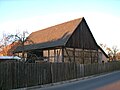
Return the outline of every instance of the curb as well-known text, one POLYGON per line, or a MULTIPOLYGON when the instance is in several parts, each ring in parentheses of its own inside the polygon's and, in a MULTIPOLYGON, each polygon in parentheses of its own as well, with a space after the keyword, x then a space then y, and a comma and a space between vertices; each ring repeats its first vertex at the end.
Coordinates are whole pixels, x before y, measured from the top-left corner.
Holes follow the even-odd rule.
MULTIPOLYGON (((65 83, 71 83, 71 82, 75 82, 76 81, 87 79, 89 78, 95 77, 97 75, 87 76, 87 77, 77 78, 77 79, 71 79, 71 80, 67 80, 67 81, 61 81, 62 82, 50 83, 51 84, 37 85, 37 86, 32 86, 32 87, 18 88, 18 89, 12 89, 12 90, 33 90, 33 89, 37 89, 37 88, 46 88, 46 87, 55 86, 55 85, 60 85, 65 83)), ((100 75, 100 74, 99 74, 100 75)), ((98 75, 97 76, 98 76, 98 75)))

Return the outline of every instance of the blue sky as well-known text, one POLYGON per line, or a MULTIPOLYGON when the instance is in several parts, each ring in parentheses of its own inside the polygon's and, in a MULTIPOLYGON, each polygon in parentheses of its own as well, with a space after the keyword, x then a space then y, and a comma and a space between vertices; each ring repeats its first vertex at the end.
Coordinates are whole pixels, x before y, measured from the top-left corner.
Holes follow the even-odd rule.
POLYGON ((44 15, 52 13, 56 13, 71 12, 101 12, 106 13, 113 14, 117 16, 120 16, 120 0, 0 0, 0 13, 1 11, 0 18, 1 16, 0 21, 1 22, 3 22, 11 20, 21 19, 35 16, 40 15, 44 15))
POLYGON ((120 0, 0 0, 0 36, 2 36, 2 33, 16 33, 17 30, 21 31, 26 30, 30 33, 37 30, 51 26, 57 24, 84 16, 96 40, 98 44, 101 43, 106 44, 111 47, 114 45, 116 45, 120 48, 119 36, 120 30, 119 24, 120 22, 120 0))

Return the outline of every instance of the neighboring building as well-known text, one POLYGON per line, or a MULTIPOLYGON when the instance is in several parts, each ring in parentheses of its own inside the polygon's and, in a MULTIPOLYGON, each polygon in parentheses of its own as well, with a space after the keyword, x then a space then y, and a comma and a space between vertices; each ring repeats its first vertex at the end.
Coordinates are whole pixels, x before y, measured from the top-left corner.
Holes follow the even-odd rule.
POLYGON ((2 48, 0 52, 0 56, 13 56, 13 52, 20 43, 18 42, 14 42, 2 48))
POLYGON ((120 52, 117 52, 116 59, 116 61, 120 61, 120 52))
POLYGON ((0 52, 0 56, 3 56, 3 52, 1 50, 0 52))
POLYGON ((21 46, 17 47, 15 51, 14 52, 18 55, 20 55, 23 50, 26 54, 25 53, 26 58, 30 59, 34 59, 37 57, 39 57, 39 59, 44 60, 51 62, 76 62, 81 64, 88 63, 93 63, 102 62, 102 60, 106 60, 107 58, 107 56, 105 52, 99 47, 94 38, 84 18, 85 17, 73 20, 57 25, 41 30, 31 33, 27 38, 33 42, 26 42, 24 47, 21 46))
POLYGON ((0 56, 0 62, 16 62, 21 60, 22 59, 17 56, 0 56))

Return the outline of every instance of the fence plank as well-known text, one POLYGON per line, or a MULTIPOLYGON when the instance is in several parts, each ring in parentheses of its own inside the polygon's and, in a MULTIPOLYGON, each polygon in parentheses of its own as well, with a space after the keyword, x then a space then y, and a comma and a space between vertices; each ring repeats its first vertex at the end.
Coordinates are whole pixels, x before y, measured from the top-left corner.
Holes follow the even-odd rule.
POLYGON ((45 84, 58 82, 72 79, 77 78, 79 78, 87 76, 101 73, 114 71, 116 70, 120 70, 120 62, 111 62, 109 63, 105 63, 97 64, 99 63, 91 64, 86 64, 68 63, 41 63, 43 64, 35 63, 0 63, 0 90, 5 90, 17 88, 28 87, 32 86, 45 84))

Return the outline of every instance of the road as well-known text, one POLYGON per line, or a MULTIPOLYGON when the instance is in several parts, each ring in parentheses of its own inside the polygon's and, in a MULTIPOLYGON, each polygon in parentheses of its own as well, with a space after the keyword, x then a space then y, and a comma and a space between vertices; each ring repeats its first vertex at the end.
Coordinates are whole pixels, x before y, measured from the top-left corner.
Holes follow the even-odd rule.
POLYGON ((69 83, 60 84, 58 85, 50 86, 42 88, 37 88, 33 90, 120 90, 120 71, 116 71, 114 72, 103 75, 101 75, 99 76, 86 79, 73 82, 69 83))

